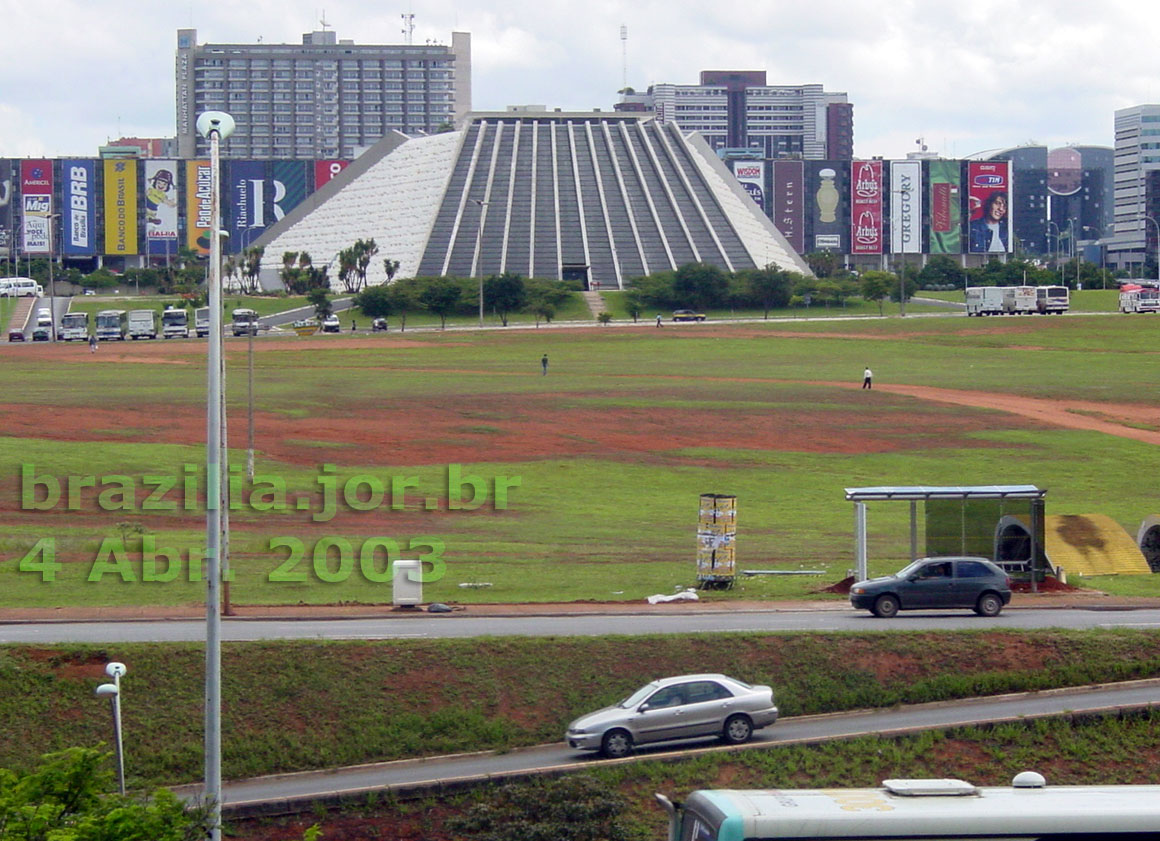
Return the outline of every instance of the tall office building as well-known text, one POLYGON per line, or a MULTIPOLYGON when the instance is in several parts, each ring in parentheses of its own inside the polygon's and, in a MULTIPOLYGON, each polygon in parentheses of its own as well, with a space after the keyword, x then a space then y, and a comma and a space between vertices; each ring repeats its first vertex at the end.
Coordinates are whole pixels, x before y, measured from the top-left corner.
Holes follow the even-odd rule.
POLYGON ((357 45, 347 40, 339 41, 332 30, 304 34, 302 44, 198 44, 196 29, 179 29, 176 56, 176 103, 178 154, 185 159, 206 155, 208 146, 196 131, 196 116, 209 109, 228 112, 238 126, 222 153, 230 158, 299 159, 350 159, 394 129, 410 135, 431 134, 456 124, 471 110, 470 33, 452 32, 452 45, 357 45))
POLYGON ((684 131, 699 131, 714 150, 746 150, 766 159, 789 158, 847 160, 853 158, 853 109, 845 93, 826 92, 820 84, 793 86, 773 86, 766 84, 766 71, 702 71, 699 85, 656 84, 649 90, 658 122, 675 124, 684 131))
POLYGON ((1110 263, 1119 267, 1144 261, 1147 254, 1155 250, 1157 230, 1149 219, 1156 219, 1148 210, 1157 199, 1149 194, 1150 173, 1160 171, 1160 105, 1150 104, 1116 110, 1114 120, 1115 139, 1114 178, 1114 235, 1105 238, 1110 263))

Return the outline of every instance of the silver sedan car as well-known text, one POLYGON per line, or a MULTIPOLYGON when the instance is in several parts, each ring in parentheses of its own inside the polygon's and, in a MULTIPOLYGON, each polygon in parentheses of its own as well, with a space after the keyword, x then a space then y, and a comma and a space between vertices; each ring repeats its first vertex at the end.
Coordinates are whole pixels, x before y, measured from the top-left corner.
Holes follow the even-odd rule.
POLYGON ((698 674, 658 679, 646 685, 618 704, 595 711, 573 721, 566 731, 566 742, 573 749, 599 751, 608 758, 624 757, 632 752, 634 745, 715 736, 730 744, 740 744, 748 741, 754 731, 773 724, 779 715, 770 686, 752 685, 721 674, 698 674))

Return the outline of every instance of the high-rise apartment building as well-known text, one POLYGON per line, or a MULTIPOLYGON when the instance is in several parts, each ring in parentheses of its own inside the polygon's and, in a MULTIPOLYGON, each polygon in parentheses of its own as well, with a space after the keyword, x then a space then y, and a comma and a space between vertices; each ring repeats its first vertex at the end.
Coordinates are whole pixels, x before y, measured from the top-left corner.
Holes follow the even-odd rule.
POLYGON ((412 135, 437 132, 460 121, 471 109, 470 33, 453 32, 451 45, 358 45, 329 30, 304 34, 302 44, 198 44, 196 29, 179 29, 176 56, 176 99, 178 154, 185 159, 207 154, 208 144, 196 133, 196 116, 207 110, 227 111, 236 121, 237 128, 223 148, 223 155, 233 158, 291 159, 349 159, 393 130, 412 135))
POLYGON ((712 149, 746 150, 765 159, 787 158, 846 160, 853 158, 853 109, 845 93, 826 92, 820 84, 792 86, 772 86, 767 84, 765 71, 702 71, 699 85, 654 84, 649 93, 659 123, 674 123, 684 131, 699 131, 712 149))
POLYGON ((1149 194, 1150 174, 1160 170, 1160 105, 1150 104, 1116 110, 1114 120, 1115 142, 1114 175, 1114 235, 1105 238, 1109 262, 1119 267, 1144 261, 1147 254, 1155 250, 1157 241, 1156 217, 1148 211, 1155 204, 1157 197, 1149 194))

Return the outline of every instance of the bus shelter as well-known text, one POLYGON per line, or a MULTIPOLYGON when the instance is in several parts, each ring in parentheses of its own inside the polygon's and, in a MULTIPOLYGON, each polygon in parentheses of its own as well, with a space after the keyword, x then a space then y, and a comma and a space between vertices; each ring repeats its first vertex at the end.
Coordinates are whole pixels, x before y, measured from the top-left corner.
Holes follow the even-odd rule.
POLYGON ((909 502, 910 560, 918 558, 918 504, 923 502, 926 555, 980 555, 995 560, 995 541, 997 524, 1005 517, 1017 516, 1029 523, 1032 589, 1036 588, 1036 575, 1044 560, 1042 546, 1045 490, 1032 485, 991 485, 987 486, 888 486, 845 489, 846 500, 854 502, 856 579, 867 579, 867 502, 909 502))

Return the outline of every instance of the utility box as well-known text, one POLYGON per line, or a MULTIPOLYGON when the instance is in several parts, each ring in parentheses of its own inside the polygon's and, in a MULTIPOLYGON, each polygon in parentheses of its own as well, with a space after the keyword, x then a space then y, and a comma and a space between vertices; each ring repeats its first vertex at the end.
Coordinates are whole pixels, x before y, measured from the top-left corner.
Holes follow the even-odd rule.
POLYGON ((400 607, 416 607, 422 603, 422 562, 418 560, 398 560, 393 563, 392 583, 393 587, 393 605, 400 607))

